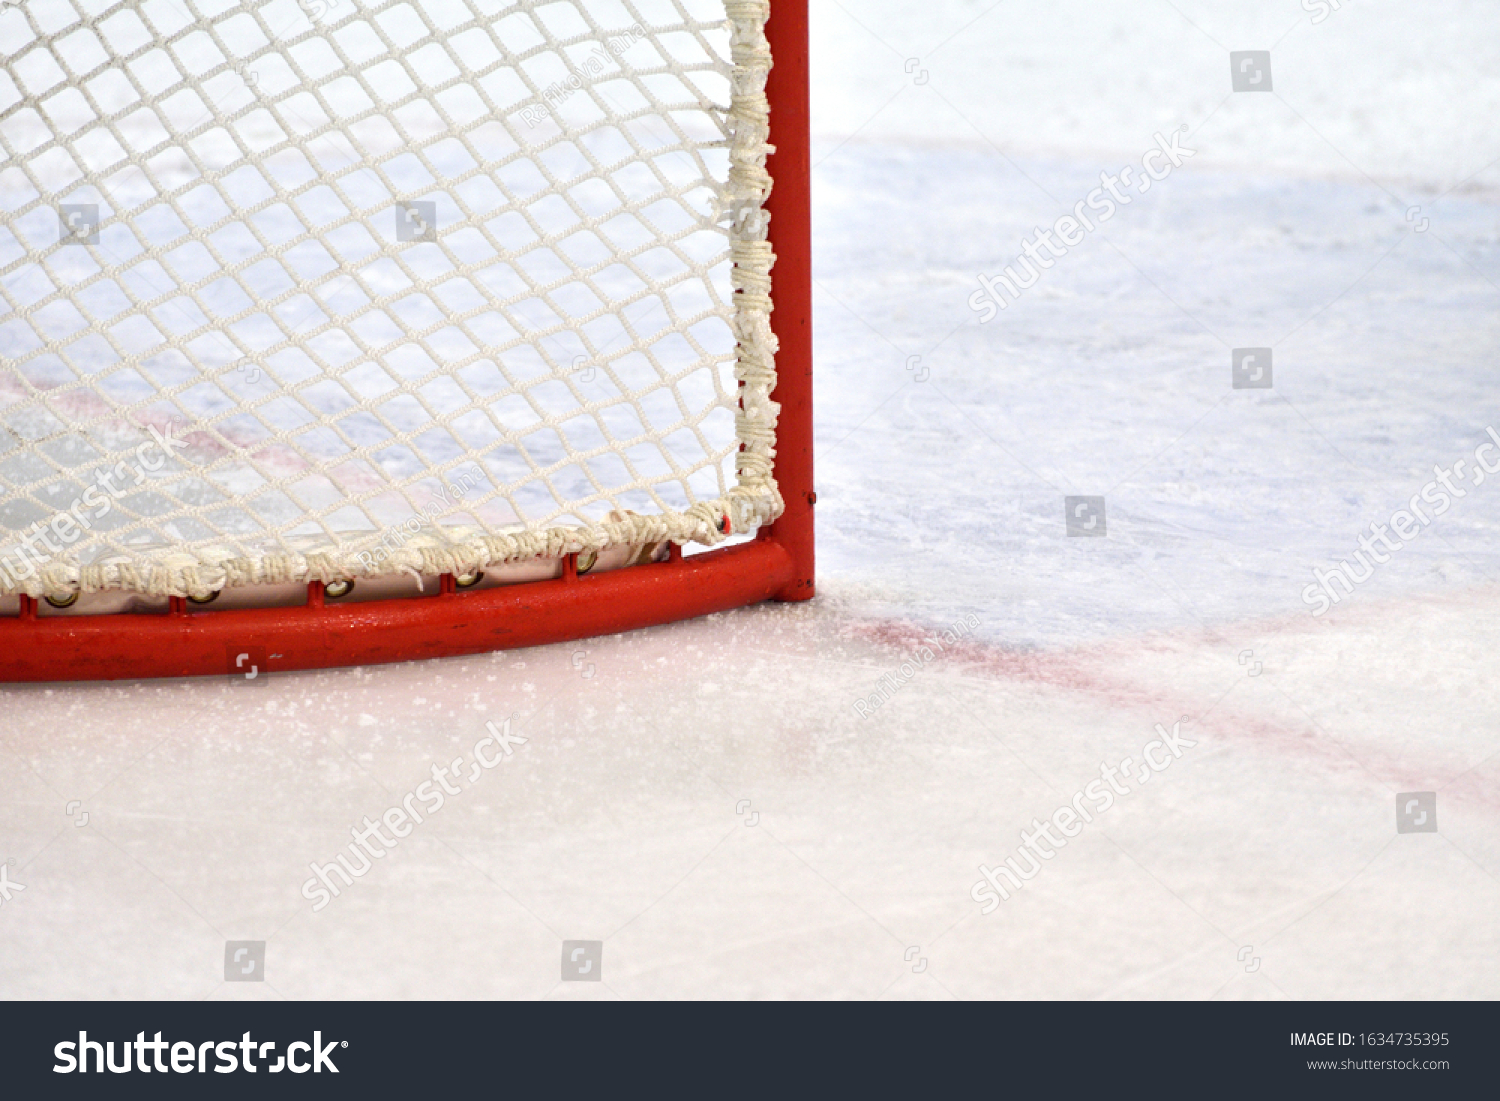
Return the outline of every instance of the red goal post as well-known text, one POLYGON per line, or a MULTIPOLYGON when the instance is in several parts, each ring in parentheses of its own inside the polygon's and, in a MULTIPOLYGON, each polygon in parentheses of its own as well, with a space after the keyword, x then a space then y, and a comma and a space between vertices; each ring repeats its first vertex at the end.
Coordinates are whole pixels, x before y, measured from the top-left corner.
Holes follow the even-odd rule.
POLYGON ((308 581, 305 605, 215 610, 172 595, 165 614, 40 615, 36 598, 21 594, 17 615, 0 615, 0 682, 137 679, 233 673, 236 654, 256 653, 271 672, 404 661, 533 646, 638 629, 769 600, 805 601, 814 595, 814 529, 809 158, 808 31, 806 0, 772 0, 765 30, 773 61, 765 89, 771 112, 768 170, 774 184, 765 206, 775 259, 771 324, 779 345, 772 400, 779 405, 773 473, 785 506, 781 516, 758 530, 754 540, 685 556, 675 542, 665 560, 580 576, 577 553, 564 557, 560 577, 464 591, 446 574, 436 595, 341 603, 329 602, 323 581, 308 581))

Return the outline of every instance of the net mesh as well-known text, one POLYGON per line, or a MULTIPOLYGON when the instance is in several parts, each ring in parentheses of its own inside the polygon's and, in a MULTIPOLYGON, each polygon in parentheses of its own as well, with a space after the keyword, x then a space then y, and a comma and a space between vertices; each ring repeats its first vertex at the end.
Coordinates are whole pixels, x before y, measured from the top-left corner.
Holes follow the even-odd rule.
POLYGON ((766 0, 466 0, 203 2, 196 0, 23 0, 0 11, 0 591, 40 594, 117 590, 196 597, 230 586, 401 573, 465 573, 488 565, 668 539, 713 543, 773 519, 782 508, 772 475, 775 417, 767 226, 766 0))

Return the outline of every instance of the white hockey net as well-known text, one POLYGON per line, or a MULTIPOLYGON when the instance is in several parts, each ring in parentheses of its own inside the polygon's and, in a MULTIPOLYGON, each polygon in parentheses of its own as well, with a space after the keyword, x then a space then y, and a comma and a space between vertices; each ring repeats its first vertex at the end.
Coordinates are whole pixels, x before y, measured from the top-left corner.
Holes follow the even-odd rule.
POLYGON ((767 226, 767 0, 25 0, 0 6, 0 593, 44 595, 113 590, 200 597, 226 587, 413 573, 431 575, 661 540, 712 543, 772 520, 782 508, 772 475, 775 417, 767 226))

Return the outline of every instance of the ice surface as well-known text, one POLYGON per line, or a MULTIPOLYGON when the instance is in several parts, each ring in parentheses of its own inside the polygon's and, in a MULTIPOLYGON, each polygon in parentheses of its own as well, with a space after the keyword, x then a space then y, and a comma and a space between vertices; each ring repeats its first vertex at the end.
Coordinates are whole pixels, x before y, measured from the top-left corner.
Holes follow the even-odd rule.
POLYGON ((1499 477, 1468 493, 1330 614, 1314 618, 1300 596, 1318 568, 1352 557, 1359 539, 1500 428, 1493 378, 1500 325, 1497 4, 1347 4, 1316 26, 1297 3, 814 3, 819 599, 807 606, 772 605, 588 643, 435 663, 279 676, 260 688, 218 681, 0 689, 0 859, 25 890, 0 906, 0 993, 14 997, 277 997, 1428 998, 1500 996, 1499 477), (1082 242, 994 321, 981 325, 965 300, 1020 251, 1020 242, 1182 124, 1196 156, 1082 242), (969 897, 980 867, 1012 857, 1030 825, 1183 717, 1190 748, 1090 824, 989 915, 969 897), (365 816, 375 819, 461 754, 462 789, 319 913, 300 892, 311 862, 330 863, 365 816), (1228 50, 1272 49, 1274 94, 1229 94, 1228 50), (267 940, 265 983, 223 983, 223 940, 267 940), (559 981, 562 940, 603 940, 602 983, 559 981), (1274 388, 1232 390, 1231 349, 1273 347, 1274 388), (1104 495, 1107 538, 1067 537, 1063 497, 1104 495), (507 716, 525 744, 469 780, 474 745, 507 716), (1437 832, 1397 833, 1399 793, 1437 792, 1437 832), (901 686, 877 708, 857 707, 889 673, 901 686), (919 645, 965 619, 977 627, 920 655, 919 645))

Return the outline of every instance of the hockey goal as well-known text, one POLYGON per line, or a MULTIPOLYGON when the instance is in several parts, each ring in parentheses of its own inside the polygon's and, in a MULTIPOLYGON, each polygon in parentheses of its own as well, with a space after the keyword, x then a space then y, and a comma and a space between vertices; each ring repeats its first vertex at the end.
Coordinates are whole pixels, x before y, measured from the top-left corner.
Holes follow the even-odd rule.
POLYGON ((286 670, 469 653, 615 632, 813 591, 806 0, 21 0, 0 13, 0 680, 103 679, 286 670))

